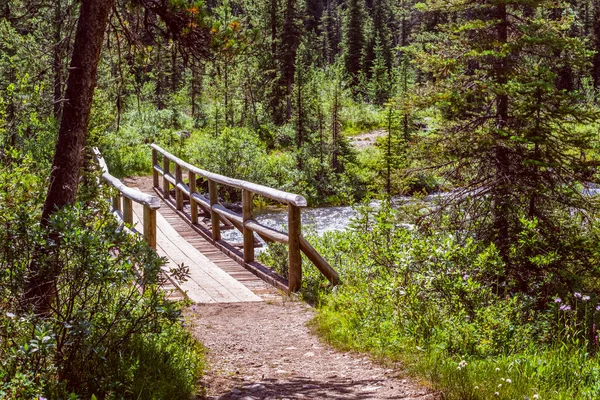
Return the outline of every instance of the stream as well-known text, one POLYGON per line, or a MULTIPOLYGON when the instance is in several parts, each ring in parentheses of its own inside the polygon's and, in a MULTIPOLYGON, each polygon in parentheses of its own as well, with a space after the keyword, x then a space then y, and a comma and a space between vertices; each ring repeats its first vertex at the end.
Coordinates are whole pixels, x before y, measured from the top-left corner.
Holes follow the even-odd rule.
MULTIPOLYGON (((303 208, 301 212, 302 228, 304 232, 309 231, 313 231, 320 235, 326 232, 333 231, 343 231, 349 227, 356 212, 352 206, 327 206, 319 207, 303 208)), ((287 232, 287 208, 265 208, 265 209, 254 209, 254 218, 259 222, 271 228, 285 232, 287 232)), ((437 200, 442 199, 452 194, 452 192, 437 192, 418 200, 412 197, 406 196, 397 196, 392 199, 393 206, 418 201, 429 203, 433 203, 437 200)), ((242 233, 236 229, 222 230, 222 238, 227 241, 233 243, 238 243, 243 241, 242 233)), ((591 183, 587 183, 582 191, 585 196, 600 196, 600 185, 591 183)), ((376 207, 380 204, 380 200, 374 200, 370 202, 369 206, 376 207)), ((262 251, 265 247, 256 249, 258 252, 262 251)), ((265 243, 259 238, 260 242, 265 243)))
MULTIPOLYGON (((309 231, 313 231, 320 235, 330 231, 343 231, 349 227, 356 212, 352 206, 327 206, 323 207, 316 207, 302 208, 301 214, 302 228, 304 232, 309 231)), ((254 219, 266 226, 280 231, 287 232, 287 208, 267 208, 253 210, 254 219)), ((242 233, 235 229, 221 231, 222 239, 231 243, 238 243, 243 241, 242 233)), ((394 198, 392 204, 403 204, 416 200, 411 197, 398 196, 394 198)), ((438 194, 429 196, 422 201, 432 202, 436 197, 444 194, 438 194)), ((368 205, 375 208, 380 204, 380 200, 373 200, 368 205)))

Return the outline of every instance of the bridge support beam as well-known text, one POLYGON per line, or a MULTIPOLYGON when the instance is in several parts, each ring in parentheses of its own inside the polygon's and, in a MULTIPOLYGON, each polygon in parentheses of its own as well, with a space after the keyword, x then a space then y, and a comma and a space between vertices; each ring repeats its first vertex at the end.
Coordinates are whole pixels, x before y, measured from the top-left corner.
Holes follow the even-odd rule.
POLYGON ((289 239, 288 246, 288 261, 289 265, 288 276, 288 283, 290 292, 296 292, 301 289, 302 277, 302 262, 300 245, 301 223, 300 208, 291 204, 288 204, 288 233, 289 239))
POLYGON ((158 156, 157 151, 156 149, 152 149, 152 161, 153 181, 153 187, 158 189, 159 185, 159 174, 157 170, 155 168, 158 164, 158 156))
POLYGON ((144 205, 143 228, 144 232, 143 233, 145 239, 149 246, 156 250, 156 209, 153 209, 147 205, 144 205))
POLYGON ((167 201, 168 201, 170 197, 169 189, 169 182, 167 178, 168 173, 169 175, 170 169, 170 161, 168 157, 164 155, 163 160, 163 196, 166 202, 167 201))
POLYGON ((198 223, 198 206, 196 201, 193 196, 196 191, 196 175, 193 171, 188 171, 189 196, 190 205, 191 213, 191 221, 194 225, 198 223))
POLYGON ((209 189, 209 199, 211 207, 211 217, 212 237, 215 241, 221 240, 220 225, 220 219, 218 213, 212 209, 212 206, 219 204, 218 197, 218 191, 217 184, 215 181, 208 179, 209 189))
POLYGON ((242 217, 244 225, 243 228, 243 248, 244 262, 248 263, 250 262, 254 262, 254 235, 253 231, 246 227, 245 223, 253 218, 252 212, 253 210, 253 192, 244 189, 242 193, 242 217))
POLYGON ((175 167, 175 188, 176 202, 176 206, 177 210, 182 211, 183 209, 183 193, 179 186, 180 183, 183 183, 182 176, 182 169, 180 165, 176 164, 175 167))

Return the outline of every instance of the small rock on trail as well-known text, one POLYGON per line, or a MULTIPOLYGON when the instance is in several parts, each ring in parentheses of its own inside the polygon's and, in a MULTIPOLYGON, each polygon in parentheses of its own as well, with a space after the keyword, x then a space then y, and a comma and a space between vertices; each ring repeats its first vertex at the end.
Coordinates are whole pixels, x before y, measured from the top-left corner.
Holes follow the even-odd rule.
POLYGON ((337 351, 322 343, 312 334, 306 324, 314 315, 314 311, 302 302, 279 301, 268 303, 255 303, 199 305, 187 313, 187 318, 192 327, 194 334, 207 348, 208 366, 203 383, 206 389, 206 399, 216 400, 285 399, 410 399, 433 400, 437 398, 432 391, 409 380, 397 377, 400 372, 378 366, 366 357, 337 351))

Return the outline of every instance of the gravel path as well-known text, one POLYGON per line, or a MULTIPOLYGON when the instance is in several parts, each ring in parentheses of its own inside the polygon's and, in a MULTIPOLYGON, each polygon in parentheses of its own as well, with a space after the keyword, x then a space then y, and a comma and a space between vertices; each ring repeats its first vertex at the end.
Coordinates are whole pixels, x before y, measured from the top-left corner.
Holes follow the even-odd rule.
POLYGON ((383 137, 387 135, 387 131, 384 129, 378 129, 373 131, 372 131, 353 136, 349 137, 349 140, 352 145, 361 150, 368 147, 374 146, 376 142, 379 137, 383 137))
POLYGON ((241 400, 266 399, 408 399, 433 400, 437 398, 431 391, 402 376, 399 371, 380 367, 364 356, 337 351, 322 343, 312 334, 306 324, 314 316, 314 311, 302 302, 279 301, 275 302, 209 305, 198 305, 188 309, 187 318, 195 335, 207 348, 209 369, 205 375, 203 384, 206 389, 206 399, 237 399, 241 400))

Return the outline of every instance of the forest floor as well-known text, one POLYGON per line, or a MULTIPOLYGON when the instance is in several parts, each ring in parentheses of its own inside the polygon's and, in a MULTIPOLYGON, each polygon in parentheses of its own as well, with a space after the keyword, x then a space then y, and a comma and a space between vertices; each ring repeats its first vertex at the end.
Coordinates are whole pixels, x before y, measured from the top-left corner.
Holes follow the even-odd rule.
POLYGON ((381 366, 362 355, 338 351, 323 343, 311 331, 309 322, 314 316, 314 309, 300 301, 282 300, 254 303, 202 305, 191 306, 186 314, 187 322, 195 336, 206 347, 208 368, 202 383, 206 391, 204 398, 208 400, 299 399, 408 399, 431 400, 439 398, 435 393, 405 375, 399 366, 381 366))

